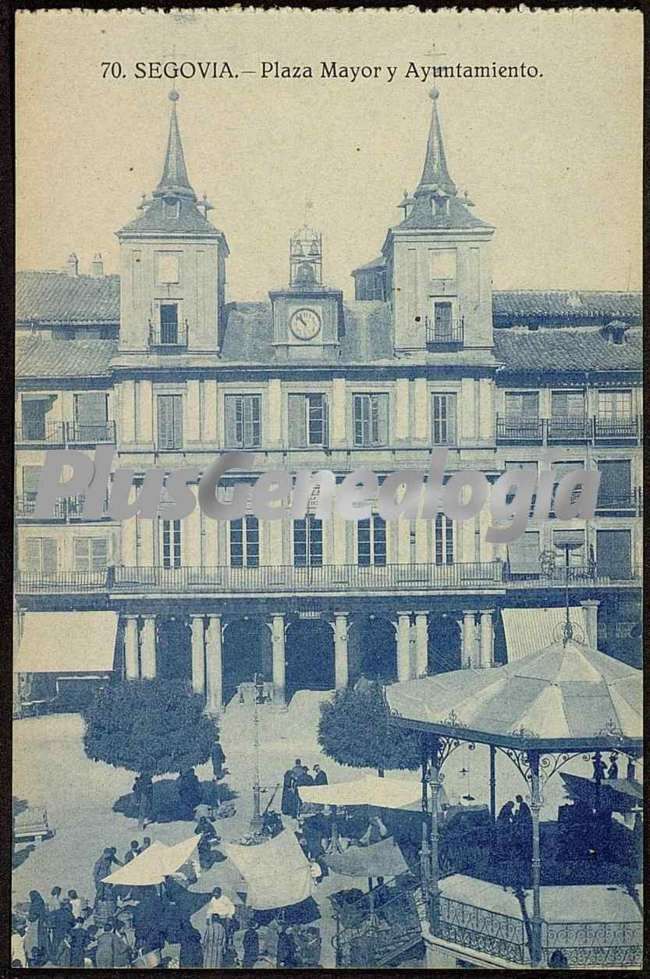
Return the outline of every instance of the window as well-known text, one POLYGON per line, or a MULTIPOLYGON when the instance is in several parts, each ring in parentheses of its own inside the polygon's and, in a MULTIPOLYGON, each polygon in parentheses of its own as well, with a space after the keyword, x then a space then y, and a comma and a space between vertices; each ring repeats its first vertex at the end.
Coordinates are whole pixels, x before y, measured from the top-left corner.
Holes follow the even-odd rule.
POLYGON ((174 252, 157 252, 157 282, 160 284, 177 284, 180 280, 180 253, 174 252))
POLYGON ((179 343, 178 322, 178 304, 165 302, 160 304, 160 343, 175 345, 179 343))
POLYGON ((540 551, 540 536, 539 531, 525 531, 518 539, 508 544, 507 549, 509 573, 513 575, 521 575, 529 577, 537 577, 541 574, 540 551))
POLYGON ((252 515, 244 518, 230 521, 230 566, 238 567, 247 566, 256 568, 259 564, 259 530, 258 519, 252 515))
POLYGON ((432 432, 434 445, 456 445, 456 394, 432 394, 432 432))
POLYGON ((55 397, 23 395, 22 400, 22 439, 29 441, 45 440, 51 434, 49 430, 50 426, 47 421, 47 416, 55 399, 55 397))
MULTIPOLYGON (((576 470, 585 470, 584 460, 580 459, 566 462, 556 462, 552 464, 552 468, 555 478, 553 491, 554 495, 553 499, 555 499, 555 494, 560 481, 565 475, 576 470)), ((575 503, 578 499, 582 491, 581 484, 577 484, 571 495, 571 503, 575 503)))
POLYGON ((556 566, 559 570, 565 567, 567 545, 569 549, 568 555, 569 557, 569 567, 575 568, 578 567, 582 568, 585 564, 585 531, 580 529, 568 531, 554 531, 552 536, 553 546, 556 553, 556 566))
POLYGON ((434 304, 434 339, 438 341, 453 340, 453 311, 451 302, 440 302, 436 301, 434 304))
POLYGON ((456 249, 436 249, 430 251, 431 261, 431 277, 434 279, 456 279, 456 249))
POLYGON ((158 450, 164 450, 182 449, 183 441, 183 412, 182 395, 173 395, 159 395, 157 400, 158 430, 158 450))
POLYGON ((22 480, 23 502, 26 510, 32 510, 36 500, 41 469, 43 467, 37 466, 24 466, 22 470, 22 480))
POLYGON ((25 555, 25 559, 26 571, 30 573, 48 575, 57 573, 57 543, 55 538, 29 538, 26 540, 25 555))
POLYGON ((321 394, 308 395, 290 394, 288 402, 289 444, 293 447, 318 446, 326 445, 328 440, 328 432, 327 403, 325 395, 321 394))
POLYGON ((536 420, 538 417, 539 399, 539 392, 507 392, 505 395, 505 414, 508 419, 513 419, 536 420))
POLYGON ((551 416, 561 418, 583 418, 585 413, 584 391, 553 391, 551 394, 551 416))
POLYGON ((441 513, 438 513, 435 518, 433 526, 434 534, 434 561, 435 565, 448 564, 454 563, 454 528, 453 521, 441 513))
POLYGON ((632 500, 631 473, 631 460, 602 460, 597 462, 601 476, 598 495, 598 507, 630 507, 632 500))
POLYGON ((611 391, 599 391, 598 396, 598 413, 602 418, 611 419, 626 419, 632 416, 632 390, 613 390, 611 391))
POLYGON ((310 515, 305 518, 293 521, 293 548, 294 566, 298 567, 313 566, 321 566, 323 562, 322 521, 310 515))
POLYGON ((386 522, 380 515, 373 515, 371 519, 357 521, 357 563, 362 566, 378 565, 382 566, 386 565, 386 522))
POLYGON ((75 440, 89 442, 105 438, 107 429, 107 396, 105 392, 86 392, 74 395, 74 423, 75 427, 74 436, 75 440))
POLYGON ((358 273, 355 277, 355 299, 368 301, 371 300, 384 300, 384 274, 381 269, 380 271, 368 271, 358 273))
POLYGON ((85 538, 74 538, 74 565, 76 571, 85 572, 97 571, 106 568, 108 563, 108 538, 83 537, 85 538))
POLYGON ((261 444, 261 395, 226 395, 225 400, 225 433, 227 446, 243 448, 256 447, 261 444))
POLYGON ((165 568, 177 568, 181 566, 181 520, 162 520, 161 525, 162 565, 165 568))
POLYGON ((358 446, 387 445, 388 439, 388 394, 360 394, 354 395, 353 401, 354 419, 354 444, 358 446))
POLYGON ((180 200, 166 199, 163 202, 163 219, 168 220, 178 220, 180 213, 180 200))

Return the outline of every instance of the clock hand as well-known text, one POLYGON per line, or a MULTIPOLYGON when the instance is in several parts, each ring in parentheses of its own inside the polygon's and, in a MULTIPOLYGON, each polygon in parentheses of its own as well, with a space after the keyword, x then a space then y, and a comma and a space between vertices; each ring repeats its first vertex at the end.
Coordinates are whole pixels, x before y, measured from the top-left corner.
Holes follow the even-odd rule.
POLYGON ((297 322, 298 322, 304 326, 307 326, 306 322, 301 314, 300 313, 297 317, 297 322))

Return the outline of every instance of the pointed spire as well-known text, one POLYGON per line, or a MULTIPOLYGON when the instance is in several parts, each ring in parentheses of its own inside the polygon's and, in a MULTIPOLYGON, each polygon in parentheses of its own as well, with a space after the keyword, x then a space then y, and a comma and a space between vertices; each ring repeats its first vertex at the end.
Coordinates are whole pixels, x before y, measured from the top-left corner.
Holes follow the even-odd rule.
POLYGON ((445 154, 441 128, 437 108, 438 90, 433 88, 429 94, 432 101, 432 112, 425 159, 422 175, 416 192, 417 196, 436 190, 452 196, 456 195, 457 189, 449 174, 445 154))
POLYGON ((169 94, 169 99, 172 103, 168 141, 162 177, 153 196, 158 197, 170 194, 196 200, 196 195, 190 184, 184 157, 176 110, 176 103, 180 97, 177 90, 173 89, 169 94))

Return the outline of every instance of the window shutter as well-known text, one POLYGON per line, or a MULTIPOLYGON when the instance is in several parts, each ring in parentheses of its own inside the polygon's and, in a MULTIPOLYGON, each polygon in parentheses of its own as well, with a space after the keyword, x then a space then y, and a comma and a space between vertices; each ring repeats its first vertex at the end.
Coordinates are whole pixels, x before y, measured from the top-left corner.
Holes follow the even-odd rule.
POLYGON ((23 495, 27 497, 35 497, 37 493, 41 469, 43 467, 37 466, 25 466, 23 469, 23 495))
POLYGON ((108 542, 106 538, 92 538, 90 542, 91 556, 90 562, 91 564, 91 570, 100 570, 106 568, 108 561, 108 542))
POLYGON ((48 575, 57 573, 57 541, 53 538, 42 538, 42 551, 43 573, 48 575))
POLYGON ((300 394, 290 394, 288 401, 288 412, 289 444, 293 447, 301 447, 305 446, 307 442, 306 423, 306 406, 307 400, 305 396, 300 394))
POLYGON ((183 443, 183 403, 182 396, 178 395, 172 396, 173 416, 173 447, 178 448, 182 447, 183 443))
POLYGON ((77 425, 81 427, 88 426, 105 426, 107 419, 107 396, 105 392, 86 392, 75 395, 75 421, 77 425))
POLYGON ((448 444, 454 445, 456 442, 457 420, 456 422, 457 406, 457 399, 455 394, 449 394, 447 397, 447 438, 448 444))
POLYGON ((74 561, 76 570, 82 572, 86 572, 90 570, 90 541, 86 538, 76 538, 74 541, 74 561))
POLYGON ((225 397, 225 438, 227 447, 234 447, 238 445, 237 436, 237 422, 236 413, 238 398, 234 396, 229 395, 225 397))
POLYGON ((170 396, 161 396, 158 397, 158 444, 161 449, 173 448, 173 409, 170 400, 170 396))
POLYGON ((37 538, 30 538, 26 540, 25 559, 26 570, 31 573, 38 573, 42 571, 41 562, 41 540, 37 538))
POLYGON ((257 446, 261 444, 261 399, 258 395, 250 397, 251 407, 252 431, 250 445, 257 446))
POLYGON ((329 447, 329 406, 327 397, 324 394, 322 403, 323 407, 323 443, 325 447, 329 447))
POLYGON ((364 445, 364 408, 367 399, 362 395, 355 395, 354 400, 354 439, 355 445, 364 445))
POLYGON ((377 405, 377 436, 375 441, 379 444, 388 444, 388 394, 380 394, 375 396, 375 400, 377 405))

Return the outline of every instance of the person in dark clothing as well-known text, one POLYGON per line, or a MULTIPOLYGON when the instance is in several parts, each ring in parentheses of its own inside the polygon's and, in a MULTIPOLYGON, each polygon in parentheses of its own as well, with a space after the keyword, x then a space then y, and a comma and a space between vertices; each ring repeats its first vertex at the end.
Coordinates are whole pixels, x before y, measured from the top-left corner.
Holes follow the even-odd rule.
POLYGON ((192 926, 189 920, 185 919, 181 925, 180 936, 179 964, 180 968, 202 968, 203 964, 203 952, 200 932, 192 926))
POLYGON ((611 754, 609 760, 610 764, 607 770, 607 779, 618 779, 619 775, 619 772, 616 754, 611 754))
POLYGON ((292 768, 285 772, 283 779, 283 787, 281 803, 281 810, 282 814, 295 818, 297 815, 299 803, 298 797, 296 791, 296 777, 292 768))
POLYGON ((302 766, 300 774, 296 776, 296 782, 298 786, 307 786, 314 785, 314 781, 313 777, 309 773, 308 766, 302 766))
POLYGON ((514 801, 508 800, 501 808, 498 814, 496 822, 496 840, 498 859, 505 859, 508 857, 512 841, 513 819, 514 801))
POLYGON ((107 847, 96 862, 93 869, 93 876, 96 892, 96 900, 104 900, 110 893, 110 885, 102 884, 103 878, 109 876, 112 870, 112 864, 122 866, 122 864, 115 855, 114 848, 107 847))
POLYGON ((215 782, 221 780, 224 776, 224 768, 226 757, 220 742, 219 735, 216 735, 211 751, 211 760, 215 782))
POLYGON ((141 853, 139 842, 135 840, 131 842, 129 848, 124 854, 123 863, 126 864, 131 861, 141 853))
POLYGON ((59 951, 64 940, 75 924, 75 918, 71 908, 70 902, 64 899, 59 908, 49 914, 50 948, 53 957, 57 959, 59 951))
POLYGON ((252 969, 256 963, 259 956, 259 937, 257 931, 257 925, 255 921, 252 921, 243 934, 243 952, 242 969, 252 969))
POLYGON ((294 940, 290 931, 283 922, 278 937, 276 957, 276 968, 295 968, 297 964, 296 959, 296 948, 294 940))
POLYGON ((200 837, 197 848, 199 859, 200 869, 209 869, 214 862, 213 844, 220 842, 220 838, 211 823, 205 816, 201 816, 195 828, 195 833, 200 835, 200 837))
POLYGON ((84 968, 85 951, 89 941, 88 935, 82 918, 78 917, 68 935, 68 940, 70 947, 70 967, 75 968, 84 968))
POLYGON ((517 809, 513 817, 513 830, 515 841, 523 857, 529 860, 532 854, 532 816, 530 808, 521 795, 516 795, 517 809))
POLYGON ((161 948, 164 943, 163 923, 164 919, 164 906, 155 889, 144 893, 142 899, 133 909, 133 922, 137 946, 146 950, 153 950, 161 948))
POLYGON ((314 785, 328 785, 328 777, 325 771, 321 769, 319 765, 315 764, 313 767, 314 775, 314 785))
POLYGON ((147 822, 153 821, 153 783, 151 774, 144 772, 136 777, 132 789, 138 812, 138 824, 140 830, 144 829, 147 822))
POLYGON ((200 804, 202 797, 200 783, 195 773, 193 768, 186 771, 181 772, 176 782, 177 789, 180 801, 184 811, 189 817, 193 817, 195 808, 200 804))

